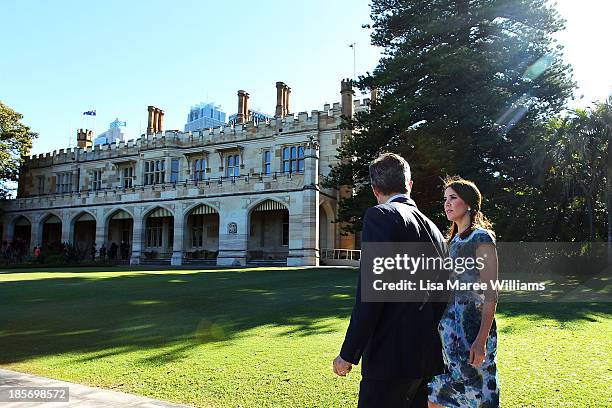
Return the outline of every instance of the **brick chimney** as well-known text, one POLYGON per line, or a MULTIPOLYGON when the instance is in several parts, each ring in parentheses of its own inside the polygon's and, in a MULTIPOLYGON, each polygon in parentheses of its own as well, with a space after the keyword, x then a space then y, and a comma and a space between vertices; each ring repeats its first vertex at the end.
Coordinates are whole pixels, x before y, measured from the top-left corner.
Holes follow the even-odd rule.
POLYGON ((93 145, 93 133, 91 130, 85 129, 78 129, 77 134, 77 146, 81 148, 85 148, 90 147, 93 145))
POLYGON ((157 132, 163 132, 163 123, 164 111, 160 109, 157 109, 157 115, 158 113, 157 120, 157 132))
POLYGON ((164 111, 154 106, 148 106, 148 116, 147 135, 150 135, 164 131, 163 130, 163 121, 164 111))
POLYGON ((147 132, 146 130, 147 135, 149 135, 153 134, 154 113, 155 106, 148 106, 148 119, 147 132))
POLYGON ((249 94, 243 90, 239 90, 237 94, 238 96, 238 109, 236 123, 238 124, 242 124, 249 121, 248 104, 249 94))
POLYGON ((275 117, 282 117, 286 116, 289 112, 289 96, 291 92, 291 88, 287 86, 284 82, 276 82, 277 96, 277 102, 275 112, 275 117))

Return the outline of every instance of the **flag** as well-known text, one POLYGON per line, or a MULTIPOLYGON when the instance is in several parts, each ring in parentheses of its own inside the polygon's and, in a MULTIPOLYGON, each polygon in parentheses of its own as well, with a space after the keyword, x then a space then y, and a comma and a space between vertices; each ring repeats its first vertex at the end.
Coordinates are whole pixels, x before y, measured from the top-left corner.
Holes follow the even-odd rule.
POLYGON ((92 111, 87 111, 83 113, 83 115, 96 116, 96 111, 94 110, 90 110, 92 111))

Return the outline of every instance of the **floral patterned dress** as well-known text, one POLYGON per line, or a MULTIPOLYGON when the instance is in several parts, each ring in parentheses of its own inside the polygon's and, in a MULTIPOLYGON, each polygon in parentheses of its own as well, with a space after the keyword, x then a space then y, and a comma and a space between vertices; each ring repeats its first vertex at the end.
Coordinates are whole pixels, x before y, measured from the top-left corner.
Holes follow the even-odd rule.
MULTIPOLYGON (((429 385, 429 400, 447 407, 491 408, 500 406, 500 390, 496 364, 497 344, 496 324, 494 319, 486 345, 486 355, 483 364, 479 367, 472 366, 469 362, 470 348, 480 329, 484 296, 483 292, 454 290, 438 327, 443 347, 443 355, 447 372, 433 378, 429 385)), ((476 247, 482 243, 495 243, 490 234, 482 228, 475 228, 469 236, 461 240, 457 234, 451 242, 449 248, 450 256, 455 260, 462 257, 475 257, 476 247)), ((449 279, 464 282, 477 282, 481 280, 478 268, 466 269, 460 274, 455 267, 449 279)))

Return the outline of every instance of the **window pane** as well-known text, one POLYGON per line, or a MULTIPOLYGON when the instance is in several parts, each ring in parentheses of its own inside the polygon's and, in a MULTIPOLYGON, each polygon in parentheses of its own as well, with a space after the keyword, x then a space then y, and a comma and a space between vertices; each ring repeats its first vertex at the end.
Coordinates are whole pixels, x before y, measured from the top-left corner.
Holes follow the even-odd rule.
POLYGON ((289 159, 289 148, 284 148, 283 151, 283 158, 285 159, 289 159))
POLYGON ((283 171, 285 172, 289 172, 289 163, 288 161, 284 161, 283 166, 283 171))
POLYGON ((228 167, 233 167, 234 165, 234 158, 233 156, 229 156, 228 159, 228 167))
POLYGON ((302 146, 300 146, 298 150, 299 157, 303 158, 304 156, 304 147, 302 146))
POLYGON ((235 158, 235 166, 239 166, 240 164, 240 157, 238 155, 234 156, 235 158))
POLYGON ((299 159, 298 162, 298 171, 303 171, 304 169, 304 161, 303 159, 299 159))
POLYGON ((291 158, 295 158, 297 157, 296 154, 296 147, 291 147, 291 158))

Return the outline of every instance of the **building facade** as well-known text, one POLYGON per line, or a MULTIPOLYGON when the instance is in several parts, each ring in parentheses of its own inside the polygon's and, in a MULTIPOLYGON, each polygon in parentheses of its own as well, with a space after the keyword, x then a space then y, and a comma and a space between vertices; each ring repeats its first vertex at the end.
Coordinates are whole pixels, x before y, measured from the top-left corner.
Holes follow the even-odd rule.
MULTIPOLYGON (((135 140, 93 146, 89 145, 32 156, 27 161, 20 176, 17 199, 2 201, 2 239, 8 241, 20 239, 30 247, 64 241, 85 247, 98 246, 126 248, 121 255, 133 265, 148 259, 166 259, 174 265, 198 261, 227 265, 242 265, 256 261, 278 261, 290 265, 318 265, 322 249, 354 249, 355 243, 353 236, 341 235, 335 222, 340 191, 321 188, 320 181, 336 162, 337 150, 349 131, 340 127, 343 115, 351 117, 356 110, 368 108, 369 100, 355 100, 351 80, 344 80, 341 87, 342 101, 308 113, 289 114, 288 98, 277 97, 277 114, 272 120, 256 123, 248 121, 247 92, 239 91, 237 124, 204 131, 186 132, 162 131, 163 110, 149 106, 150 133, 135 140)), ((81 132, 79 138, 91 137, 91 132, 81 132)))

